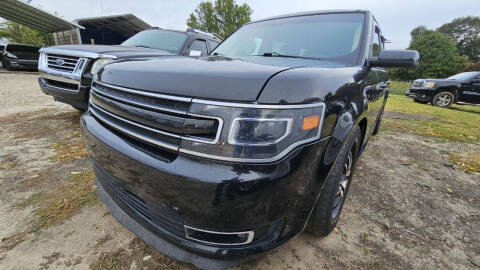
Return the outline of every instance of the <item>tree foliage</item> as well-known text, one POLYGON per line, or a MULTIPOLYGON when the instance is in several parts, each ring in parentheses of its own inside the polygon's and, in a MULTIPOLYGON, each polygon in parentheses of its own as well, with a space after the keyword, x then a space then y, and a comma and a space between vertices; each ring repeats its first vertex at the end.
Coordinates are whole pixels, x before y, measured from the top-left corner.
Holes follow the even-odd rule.
POLYGON ((215 0, 214 2, 208 1, 201 2, 197 7, 194 13, 191 13, 187 21, 187 26, 204 31, 218 34, 223 37, 227 37, 243 24, 250 22, 250 17, 253 11, 248 4, 244 4, 240 5, 235 2, 235 0, 215 0))
POLYGON ((420 38, 423 34, 428 33, 433 31, 431 30, 430 30, 426 27, 422 25, 413 29, 410 33, 411 37, 410 44, 420 38))
POLYGON ((454 41, 449 37, 436 31, 427 31, 415 38, 408 49, 417 50, 420 54, 420 61, 419 66, 415 69, 391 69, 391 75, 394 79, 405 80, 413 80, 419 78, 444 78, 455 74, 459 72, 463 69, 466 60, 459 54, 454 41))
POLYGON ((11 41, 11 42, 25 44, 40 46, 46 45, 48 41, 48 34, 35 30, 24 25, 9 21, 5 21, 0 23, 0 37, 4 37, 11 41))
POLYGON ((458 50, 461 54, 466 56, 469 60, 474 61, 480 61, 480 17, 475 17, 469 16, 455 19, 451 22, 443 25, 436 30, 447 35, 451 37, 455 40, 458 50))

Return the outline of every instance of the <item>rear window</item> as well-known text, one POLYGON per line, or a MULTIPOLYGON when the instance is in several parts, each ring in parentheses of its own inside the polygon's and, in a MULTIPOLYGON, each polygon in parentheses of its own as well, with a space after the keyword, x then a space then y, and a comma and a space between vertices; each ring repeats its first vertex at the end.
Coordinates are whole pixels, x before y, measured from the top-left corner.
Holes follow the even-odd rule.
POLYGON ((34 53, 38 53, 39 49, 39 47, 32 46, 18 45, 7 45, 7 49, 6 50, 13 53, 16 52, 25 52, 34 53))

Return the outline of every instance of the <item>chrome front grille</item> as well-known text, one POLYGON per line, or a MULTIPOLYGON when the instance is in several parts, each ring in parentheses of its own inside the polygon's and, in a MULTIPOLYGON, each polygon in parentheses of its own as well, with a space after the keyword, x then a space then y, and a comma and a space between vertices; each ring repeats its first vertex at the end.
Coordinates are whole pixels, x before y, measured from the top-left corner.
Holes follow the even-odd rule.
POLYGON ((80 70, 82 70, 85 64, 86 60, 83 58, 72 56, 61 55, 55 54, 47 54, 47 65, 49 69, 57 70, 60 71, 68 73, 75 73, 79 71, 80 70))
POLYGON ((163 149, 178 151, 181 139, 200 141, 206 143, 215 143, 218 139, 222 124, 222 120, 216 118, 190 115, 188 112, 191 104, 191 98, 168 96, 156 93, 115 86, 94 81, 91 88, 89 110, 92 114, 102 125, 121 134, 163 149))

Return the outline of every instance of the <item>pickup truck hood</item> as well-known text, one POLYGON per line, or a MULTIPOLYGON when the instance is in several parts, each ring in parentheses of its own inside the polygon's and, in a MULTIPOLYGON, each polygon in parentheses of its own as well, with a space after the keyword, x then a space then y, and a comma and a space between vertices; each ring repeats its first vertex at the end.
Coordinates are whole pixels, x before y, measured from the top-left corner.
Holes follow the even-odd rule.
POLYGON ((204 58, 171 57, 152 59, 139 59, 124 61, 117 61, 104 67, 97 79, 102 82, 124 87, 166 94, 198 98, 222 100, 251 102, 256 100, 260 92, 269 79, 276 74, 302 65, 301 63, 285 63, 276 65, 259 63, 229 58, 212 56, 204 58))
POLYGON ((88 57, 93 58, 98 58, 94 55, 105 55, 116 56, 117 58, 132 57, 164 56, 175 55, 175 54, 162 50, 153 49, 149 48, 135 47, 122 46, 118 45, 63 45, 57 46, 43 48, 39 51, 49 53, 56 51, 58 51, 62 53, 76 55, 80 55, 84 54, 88 57))

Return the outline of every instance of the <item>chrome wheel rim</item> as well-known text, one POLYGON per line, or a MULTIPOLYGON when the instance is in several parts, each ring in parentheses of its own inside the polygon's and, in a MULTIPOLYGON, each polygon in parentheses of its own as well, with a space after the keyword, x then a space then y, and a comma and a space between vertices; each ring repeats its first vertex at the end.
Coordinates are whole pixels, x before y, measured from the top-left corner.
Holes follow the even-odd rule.
POLYGON ((346 197, 346 193, 349 182, 351 177, 353 162, 353 149, 351 149, 348 155, 343 168, 343 172, 341 176, 338 186, 336 195, 333 203, 332 212, 332 222, 336 222, 339 216, 346 197))
POLYGON ((452 96, 449 94, 442 94, 438 96, 435 101, 438 106, 444 107, 449 105, 452 101, 452 96))

